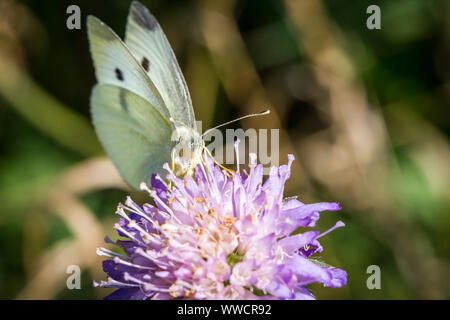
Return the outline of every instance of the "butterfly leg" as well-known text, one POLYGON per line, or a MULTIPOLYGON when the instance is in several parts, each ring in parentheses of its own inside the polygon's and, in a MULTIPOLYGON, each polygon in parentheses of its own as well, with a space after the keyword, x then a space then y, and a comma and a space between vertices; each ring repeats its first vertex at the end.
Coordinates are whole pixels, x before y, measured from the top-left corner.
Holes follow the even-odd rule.
POLYGON ((204 149, 213 160, 216 165, 217 163, 217 165, 228 173, 237 173, 237 172, 228 168, 227 168, 221 164, 217 162, 215 158, 212 155, 210 151, 207 147, 204 147, 204 149))

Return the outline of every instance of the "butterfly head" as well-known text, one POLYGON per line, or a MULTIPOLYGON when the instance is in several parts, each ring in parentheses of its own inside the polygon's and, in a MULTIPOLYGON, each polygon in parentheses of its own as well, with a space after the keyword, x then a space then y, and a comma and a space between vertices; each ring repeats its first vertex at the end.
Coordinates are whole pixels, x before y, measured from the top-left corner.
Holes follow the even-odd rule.
POLYGON ((199 133, 195 129, 182 125, 176 127, 172 134, 171 140, 175 143, 175 145, 172 150, 172 166, 176 168, 177 174, 192 174, 196 166, 201 160, 202 153, 205 147, 204 141, 199 133))

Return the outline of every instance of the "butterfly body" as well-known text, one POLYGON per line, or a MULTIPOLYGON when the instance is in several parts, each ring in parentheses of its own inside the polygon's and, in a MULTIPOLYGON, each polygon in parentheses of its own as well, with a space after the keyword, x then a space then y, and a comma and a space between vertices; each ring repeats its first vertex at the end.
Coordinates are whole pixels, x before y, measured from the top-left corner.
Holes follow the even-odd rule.
POLYGON ((190 170, 195 164, 194 160, 204 147, 204 142, 196 129, 194 112, 189 92, 174 54, 159 24, 146 8, 138 2, 133 2, 130 8, 126 30, 125 41, 121 40, 112 29, 95 17, 89 15, 87 24, 90 49, 94 64, 96 77, 98 82, 93 88, 91 96, 91 111, 95 129, 104 148, 126 182, 137 189, 141 182, 149 182, 152 173, 163 173, 163 163, 174 161, 174 156, 178 156, 182 170, 190 170))

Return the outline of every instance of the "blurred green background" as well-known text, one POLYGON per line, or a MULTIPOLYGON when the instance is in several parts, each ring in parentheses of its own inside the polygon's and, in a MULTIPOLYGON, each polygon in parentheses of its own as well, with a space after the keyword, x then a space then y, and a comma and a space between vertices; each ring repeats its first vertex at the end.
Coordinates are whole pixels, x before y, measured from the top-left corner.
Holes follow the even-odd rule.
MULTIPOLYGON (((323 238, 323 260, 348 272, 348 286, 338 289, 311 286, 311 291, 320 299, 450 299, 450 174, 449 170, 450 156, 450 1, 416 0, 355 1, 341 0, 243 0, 142 1, 160 22, 173 47, 191 92, 197 119, 202 121, 205 129, 242 115, 271 108, 271 116, 245 120, 234 127, 280 128, 280 162, 285 163, 289 152, 296 156, 292 176, 287 185, 286 196, 298 195, 303 202, 338 201, 344 207, 341 212, 323 214, 318 227, 324 231, 341 218, 347 225, 323 238), (368 30, 366 8, 373 3, 381 7, 381 30, 368 30), (381 269, 381 290, 369 290, 366 285, 368 265, 378 265, 381 269)), ((123 36, 130 1, 24 1, 0 0, 0 299, 97 299, 106 295, 108 290, 92 288, 92 280, 105 278, 95 249, 103 244, 104 235, 115 237, 112 226, 117 220, 115 208, 129 193, 141 203, 147 198, 128 189, 104 155, 90 122, 89 95, 95 80, 87 42, 85 19, 88 14, 94 14, 123 36), (82 290, 66 289, 66 267, 72 264, 82 267, 82 290), (75 3, 81 8, 82 30, 68 30, 66 8, 75 3)))

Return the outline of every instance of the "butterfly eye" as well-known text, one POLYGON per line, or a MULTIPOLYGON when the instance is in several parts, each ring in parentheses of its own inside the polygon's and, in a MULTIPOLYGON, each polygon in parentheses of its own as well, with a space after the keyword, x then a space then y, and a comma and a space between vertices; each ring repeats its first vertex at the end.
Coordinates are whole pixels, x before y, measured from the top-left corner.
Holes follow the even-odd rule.
POLYGON ((192 137, 189 143, 189 146, 192 151, 194 150, 195 145, 195 141, 192 137))

